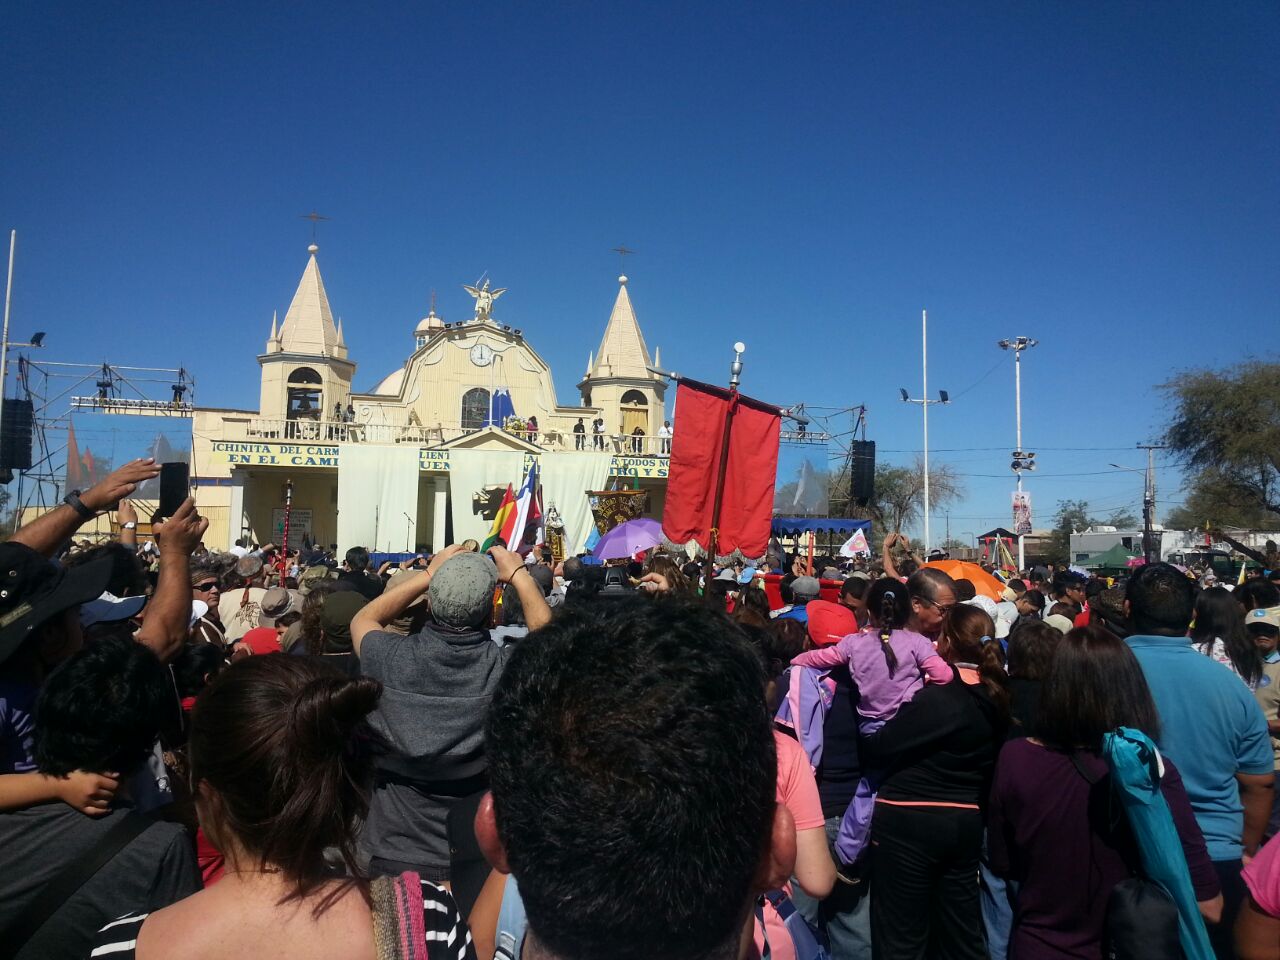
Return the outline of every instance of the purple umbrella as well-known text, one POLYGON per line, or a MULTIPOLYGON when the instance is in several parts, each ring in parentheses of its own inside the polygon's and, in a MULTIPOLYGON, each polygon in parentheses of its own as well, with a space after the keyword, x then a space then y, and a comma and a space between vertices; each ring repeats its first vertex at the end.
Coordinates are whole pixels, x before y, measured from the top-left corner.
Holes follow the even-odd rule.
POLYGON ((663 541, 661 523, 657 520, 649 518, 639 518, 622 523, 602 536, 593 550, 594 555, 602 560, 629 558, 642 551, 653 548, 663 541))

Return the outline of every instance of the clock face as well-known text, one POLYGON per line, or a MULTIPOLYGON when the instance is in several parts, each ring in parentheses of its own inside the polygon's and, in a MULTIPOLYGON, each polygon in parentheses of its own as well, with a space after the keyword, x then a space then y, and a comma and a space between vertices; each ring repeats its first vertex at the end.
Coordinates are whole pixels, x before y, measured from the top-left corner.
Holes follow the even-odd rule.
POLYGON ((486 344, 482 343, 477 343, 470 349, 470 357, 471 361, 474 365, 482 367, 490 364, 494 357, 494 350, 486 344))

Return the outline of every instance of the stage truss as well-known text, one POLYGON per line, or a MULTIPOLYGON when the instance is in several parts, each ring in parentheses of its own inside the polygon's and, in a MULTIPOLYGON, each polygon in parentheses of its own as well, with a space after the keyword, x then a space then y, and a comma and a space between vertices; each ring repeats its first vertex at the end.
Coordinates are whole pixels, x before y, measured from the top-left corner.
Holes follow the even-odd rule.
POLYGON ((185 368, 160 368, 100 363, 37 362, 22 353, 16 359, 17 398, 30 400, 33 408, 32 443, 32 468, 18 472, 14 497, 14 529, 25 515, 44 512, 60 502, 66 470, 67 434, 73 410, 160 417, 191 417, 194 409, 195 381, 185 368))

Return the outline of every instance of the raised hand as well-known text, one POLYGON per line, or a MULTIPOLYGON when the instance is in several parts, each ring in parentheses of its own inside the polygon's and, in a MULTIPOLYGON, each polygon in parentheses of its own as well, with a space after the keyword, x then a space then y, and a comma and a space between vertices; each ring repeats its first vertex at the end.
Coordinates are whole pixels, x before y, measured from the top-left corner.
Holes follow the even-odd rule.
POLYGON ((153 527, 153 533, 162 554, 173 552, 189 557, 201 540, 209 524, 209 520, 198 515, 192 498, 186 498, 172 517, 153 527))
POLYGON ((497 567, 498 577, 501 582, 508 583, 524 565, 523 558, 516 553, 495 545, 488 552, 497 567))
POLYGON ((131 461, 113 472, 80 495, 81 500, 89 509, 99 512, 109 509, 119 501, 133 493, 141 483, 160 475, 160 467, 153 458, 143 458, 131 461))

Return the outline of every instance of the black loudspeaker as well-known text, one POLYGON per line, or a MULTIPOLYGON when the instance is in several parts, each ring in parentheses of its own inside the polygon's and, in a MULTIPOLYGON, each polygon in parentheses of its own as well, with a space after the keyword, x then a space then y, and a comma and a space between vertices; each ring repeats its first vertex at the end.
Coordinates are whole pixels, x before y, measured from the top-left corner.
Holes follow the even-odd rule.
POLYGON ((157 514, 160 518, 171 518, 189 494, 189 468, 187 463, 179 462, 171 462, 161 464, 160 483, 160 496, 157 514))
POLYGON ((0 470, 29 470, 32 464, 33 403, 28 399, 4 398, 3 413, 0 419, 0 470))
POLYGON ((875 441, 851 441, 851 497, 859 506, 866 507, 875 499, 875 457, 876 445, 875 441))

